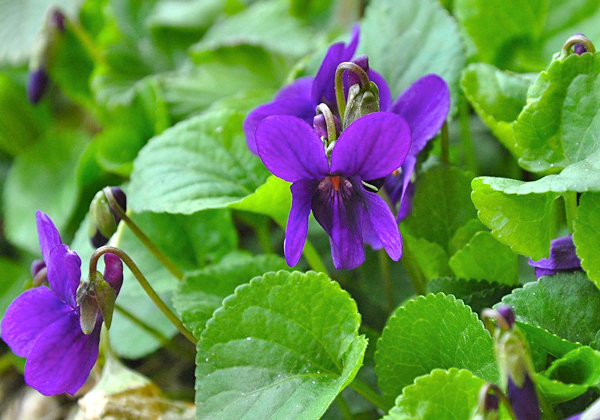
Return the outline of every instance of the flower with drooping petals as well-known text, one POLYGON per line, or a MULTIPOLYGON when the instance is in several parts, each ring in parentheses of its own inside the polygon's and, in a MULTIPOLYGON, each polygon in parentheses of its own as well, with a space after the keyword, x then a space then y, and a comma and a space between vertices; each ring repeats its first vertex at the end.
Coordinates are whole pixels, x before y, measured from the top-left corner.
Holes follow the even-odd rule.
POLYGON ((401 165, 410 147, 410 128, 404 120, 395 114, 378 112, 366 115, 348 126, 337 140, 328 160, 324 143, 310 125, 296 117, 285 115, 270 116, 261 122, 256 131, 256 141, 258 153, 266 167, 275 175, 291 183, 292 205, 288 219, 284 247, 286 261, 291 267, 298 262, 305 243, 308 229, 308 219, 311 209, 317 221, 329 235, 333 260, 336 268, 354 269, 365 260, 364 242, 378 247, 383 246, 392 260, 398 260, 402 253, 401 237, 393 215, 384 200, 376 194, 365 189, 361 181, 365 180, 383 178, 401 165))
POLYGON ((551 241, 550 252, 549 258, 546 258, 535 261, 529 259, 529 265, 535 267, 535 273, 537 278, 544 276, 554 275, 562 271, 569 272, 582 270, 581 262, 576 253, 575 245, 571 234, 563 237, 557 238, 551 241))
MULTIPOLYGON (((357 23, 353 28, 349 43, 345 44, 341 42, 333 44, 328 50, 315 77, 303 77, 284 87, 277 93, 273 101, 255 108, 247 117, 244 122, 244 129, 249 149, 257 155, 255 132, 258 125, 264 118, 274 115, 291 115, 299 118, 311 125, 316 113, 315 108, 321 103, 326 103, 332 110, 337 115, 337 106, 335 98, 335 74, 339 63, 351 61, 359 42, 359 27, 357 23)), ((387 107, 391 102, 391 95, 389 89, 382 76, 369 69, 368 76, 379 88, 379 95, 381 104, 387 107)))
MULTIPOLYGON (((45 395, 55 395, 63 393, 74 394, 85 382, 98 356, 101 322, 96 322, 94 329, 89 335, 84 334, 80 325, 80 312, 76 300, 76 292, 80 283, 81 271, 81 261, 78 255, 62 243, 59 233, 50 218, 39 210, 36 215, 40 247, 47 270, 46 278, 50 287, 41 286, 26 291, 14 300, 8 308, 2 321, 2 338, 18 356, 27 358, 24 375, 26 383, 45 395)), ((123 278, 122 261, 115 255, 105 254, 105 279, 118 294, 123 278)))

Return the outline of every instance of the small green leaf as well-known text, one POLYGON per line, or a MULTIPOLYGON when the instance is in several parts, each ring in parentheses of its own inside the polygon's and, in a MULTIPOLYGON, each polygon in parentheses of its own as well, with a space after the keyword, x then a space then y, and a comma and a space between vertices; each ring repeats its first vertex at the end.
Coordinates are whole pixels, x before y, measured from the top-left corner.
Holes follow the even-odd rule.
POLYGON ((262 214, 272 217, 281 227, 285 227, 291 204, 291 198, 290 183, 271 175, 264 184, 259 187, 255 192, 238 202, 229 205, 230 208, 262 214))
POLYGON ((253 155, 247 147, 245 137, 242 131, 242 115, 224 111, 204 114, 187 120, 176 125, 150 140, 140 153, 134 163, 134 170, 132 174, 129 201, 134 211, 146 211, 191 214, 204 209, 225 207, 231 203, 238 202, 255 191, 267 178, 268 172, 258 157, 253 155))
POLYGON ((544 372, 536 376, 539 389, 549 401, 550 403, 555 404, 570 400, 579 396, 586 392, 589 388, 597 385, 600 381, 600 353, 587 346, 583 346, 573 350, 566 354, 561 358, 553 361, 549 368, 544 372))
POLYGON ((484 308, 491 307, 502 299, 506 294, 511 292, 512 288, 510 285, 494 283, 488 281, 470 280, 445 277, 431 280, 428 284, 427 293, 437 293, 441 292, 454 295, 458 299, 463 300, 466 305, 470 306, 473 312, 480 313, 484 308))
POLYGON ((512 252, 510 248, 497 241, 490 232, 484 231, 475 234, 466 246, 454 254, 450 259, 448 263, 456 277, 480 280, 486 280, 502 284, 510 285, 518 283, 518 256, 512 252))
POLYGON ((428 280, 452 275, 448 264, 448 256, 446 250, 439 244, 422 238, 418 238, 412 235, 405 229, 402 229, 402 236, 405 249, 408 249, 425 278, 428 280))
POLYGON ((319 419, 337 395, 353 378, 361 365, 367 340, 358 334, 360 319, 355 303, 345 291, 323 274, 279 271, 265 275, 237 288, 235 294, 226 299, 207 324, 198 344, 196 394, 197 417, 205 420, 253 418, 286 420, 300 418, 319 419))
POLYGON ((466 68, 461 81, 461 85, 467 98, 478 114, 504 146, 515 155, 516 147, 513 130, 513 124, 526 104, 527 94, 531 81, 518 74, 502 71, 489 64, 479 63, 473 63, 466 68))
POLYGON ((302 21, 289 14, 290 3, 276 0, 270 0, 253 4, 243 11, 219 22, 210 28, 200 42, 191 47, 192 54, 200 54, 223 47, 230 47, 240 45, 252 45, 261 47, 284 56, 300 57, 310 52, 314 46, 315 32, 303 24, 302 21))
POLYGON ((574 273, 562 273, 542 278, 537 282, 528 283, 523 288, 517 289, 503 299, 504 303, 513 307, 518 321, 527 324, 538 326, 564 339, 590 346, 596 349, 600 349, 598 334, 600 330, 600 290, 581 272, 574 273))
POLYGON ((377 373, 380 387, 387 396, 392 397, 396 396, 417 377, 428 373, 435 368, 449 368, 454 367, 468 369, 484 379, 495 382, 498 378, 498 372, 493 351, 493 340, 477 316, 464 303, 453 296, 440 294, 416 298, 397 309, 395 313, 389 320, 377 345, 377 351, 375 356, 377 373))
POLYGON ((437 0, 405 0, 401 2, 394 0, 374 0, 369 3, 361 28, 361 50, 368 55, 371 67, 382 74, 388 83, 394 97, 400 94, 419 78, 431 73, 438 74, 448 82, 452 96, 452 103, 457 104, 460 76, 465 63, 464 53, 461 36, 457 24, 437 0))
POLYGON ((550 192, 543 194, 536 194, 520 193, 518 188, 528 185, 515 179, 489 178, 475 178, 472 182, 472 200, 478 210, 478 215, 481 221, 492 230, 494 237, 502 243, 510 246, 513 251, 530 257, 537 260, 548 256, 551 241, 555 236, 556 229, 555 214, 557 207, 556 199, 560 194, 550 192))
POLYGON ((218 264, 211 265, 203 269, 187 274, 184 282, 177 289, 173 297, 173 304, 182 318, 183 324, 198 338, 207 321, 211 318, 214 311, 221 306, 223 299, 233 293, 236 287, 268 271, 275 271, 287 268, 285 261, 279 257, 274 255, 248 256, 235 253, 225 258, 218 264))
POLYGON ((600 53, 579 55, 573 54, 562 60, 554 60, 546 71, 542 72, 528 93, 527 104, 514 126, 515 137, 520 166, 532 172, 554 172, 585 159, 600 149, 600 138, 599 133, 600 123, 600 53))
POLYGON ((430 169, 421 176, 412 202, 414 210, 404 223, 410 234, 417 237, 425 239, 430 242, 439 244, 448 253, 451 240, 457 230, 476 216, 470 195, 471 191, 471 175, 455 167, 447 167, 439 165, 430 169))
POLYGON ((401 2, 393 0, 376 0, 370 2, 365 13, 365 17, 361 26, 361 50, 368 55, 371 67, 382 74, 388 83, 394 97, 398 96, 416 80, 430 73, 438 74, 448 82, 453 104, 457 103, 460 76, 465 63, 464 51, 458 26, 446 10, 435 0, 405 0, 401 2), (380 36, 383 32, 387 36, 380 36))
MULTIPOLYGON (((478 403, 480 389, 486 382, 469 371, 454 368, 447 370, 435 369, 430 374, 417 378, 413 384, 403 389, 402 394, 398 396, 395 405, 382 420, 436 420, 452 418, 454 420, 469 420, 478 403)), ((503 420, 510 419, 502 408, 499 418, 503 420)))
POLYGON ((574 232, 573 237, 576 247, 576 251, 581 260, 582 267, 586 270, 588 276, 600 289, 600 221, 597 216, 600 214, 600 194, 596 193, 585 193, 580 198, 577 214, 574 224, 574 232))

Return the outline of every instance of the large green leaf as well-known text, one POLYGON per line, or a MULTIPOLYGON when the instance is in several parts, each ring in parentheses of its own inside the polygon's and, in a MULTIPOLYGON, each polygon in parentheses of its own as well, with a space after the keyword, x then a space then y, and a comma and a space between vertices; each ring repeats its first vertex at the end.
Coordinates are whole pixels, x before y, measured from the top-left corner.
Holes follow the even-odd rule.
POLYGON ((241 419, 319 419, 336 396, 353 378, 361 364, 367 340, 358 334, 360 318, 353 300, 324 274, 278 271, 252 280, 249 284, 239 287, 234 294, 225 300, 222 307, 209 320, 198 344, 196 387, 197 418, 205 420, 230 418, 241 419))
POLYGON ((286 227, 286 222, 291 205, 291 198, 290 183, 272 175, 252 194, 239 201, 229 205, 230 208, 252 212, 270 216, 282 227, 286 227))
POLYGON ((393 95, 397 96, 409 87, 412 82, 427 74, 436 73, 445 79, 449 85, 454 105, 458 99, 459 81, 465 62, 462 42, 457 24, 437 0, 374 0, 369 3, 361 27, 362 35, 361 50, 369 56, 370 66, 384 76, 390 87, 393 95))
POLYGON ((392 397, 399 395, 405 386, 411 384, 416 377, 427 374, 434 368, 449 368, 454 367, 467 369, 488 381, 497 381, 498 372, 493 352, 493 340, 477 316, 464 303, 453 296, 440 293, 436 295, 431 294, 408 302, 405 306, 400 307, 389 320, 378 343, 375 357, 379 386, 387 396, 392 397))
POLYGON ((79 194, 79 188, 77 180, 77 171, 80 157, 88 140, 83 134, 57 128, 46 133, 43 139, 35 143, 16 158, 6 180, 4 195, 5 234, 12 243, 37 254, 39 253, 39 245, 36 232, 35 217, 36 210, 40 210, 50 215, 60 232, 65 228, 75 208, 79 194))
POLYGON ((514 154, 516 148, 513 130, 513 124, 526 104, 527 94, 531 81, 521 75, 502 71, 489 64, 479 63, 473 63, 466 68, 461 81, 462 88, 467 98, 477 113, 487 125, 504 146, 514 154))
POLYGON ((300 20, 290 15, 289 10, 290 6, 288 2, 277 0, 272 0, 254 3, 245 10, 226 19, 212 26, 200 42, 192 46, 191 50, 193 54, 199 54, 222 47, 228 47, 247 44, 261 47, 284 56, 299 57, 309 53, 314 46, 315 32, 311 30, 300 20))
MULTIPOLYGON (((468 371, 453 368, 449 370, 434 369, 430 374, 417 378, 413 384, 405 388, 399 396, 395 405, 382 420, 437 420, 442 419, 469 420, 477 405, 480 388, 487 382, 468 371)), ((499 419, 510 419, 502 409, 499 419)))
POLYGON ((586 270, 588 276, 600 289, 600 221, 598 217, 600 213, 600 194, 596 193, 586 193, 581 196, 574 225, 574 230, 573 239, 575 243, 577 253, 581 260, 582 267, 586 270))
POLYGON ((425 239, 430 242, 439 244, 445 251, 449 250, 451 240, 456 231, 476 216, 470 196, 471 190, 471 176, 458 168, 440 165, 430 169, 419 178, 418 187, 412 202, 413 210, 411 214, 404 222, 407 229, 414 236, 425 239))
POLYGON ((237 286, 248 282, 253 278, 269 271, 275 271, 287 268, 285 261, 280 257, 272 255, 251 256, 235 253, 223 259, 219 264, 211 265, 198 271, 192 272, 187 274, 184 281, 176 290, 173 297, 173 304, 182 318, 184 325, 198 338, 207 321, 211 318, 214 311, 221 306, 223 299, 232 294, 237 286))
POLYGON ((506 294, 511 293, 512 287, 508 285, 495 283, 487 281, 461 279, 449 277, 435 278, 428 283, 427 288, 427 293, 437 293, 441 292, 454 295, 458 299, 463 300, 466 305, 470 306, 473 312, 479 313, 485 308, 491 307, 502 299, 506 294))
POLYGON ((542 278, 537 282, 528 283, 523 288, 517 289, 503 299, 503 302, 513 307, 518 321, 540 327, 564 339, 590 346, 600 350, 600 291, 581 271, 574 273, 562 273, 542 278))
POLYGON ((585 159, 600 149, 600 64, 600 53, 579 55, 573 54, 564 59, 554 60, 546 71, 542 72, 528 93, 527 104, 514 126, 515 139, 518 153, 520 157, 519 164, 524 168, 533 172, 554 172, 585 159))
POLYGON ((452 255, 448 263, 456 277, 481 280, 486 280, 502 284, 510 285, 518 283, 518 256, 512 252, 510 248, 497 241, 490 232, 483 231, 475 234, 466 246, 452 255))
POLYGON ((207 208, 220 208, 241 200, 252 193, 266 180, 268 173, 261 161, 248 150, 245 137, 242 131, 242 115, 224 111, 217 111, 189 119, 174 126, 151 140, 141 151, 134 163, 129 197, 131 208, 137 211, 146 211, 191 214, 207 208))
POLYGON ((493 234, 497 240, 509 246, 516 252, 530 257, 537 260, 548 256, 550 247, 550 242, 555 236, 556 228, 555 215, 558 193, 548 192, 544 194, 536 194, 520 193, 519 188, 528 188, 530 183, 515 180, 500 178, 477 178, 472 181, 472 200, 478 210, 478 215, 481 221, 492 230, 493 234))

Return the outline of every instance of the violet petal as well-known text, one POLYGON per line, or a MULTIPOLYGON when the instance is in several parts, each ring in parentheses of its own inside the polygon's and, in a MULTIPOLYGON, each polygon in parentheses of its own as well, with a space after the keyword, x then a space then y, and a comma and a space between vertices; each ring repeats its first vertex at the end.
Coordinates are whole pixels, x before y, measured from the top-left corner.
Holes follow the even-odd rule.
POLYGON ((62 300, 70 305, 73 309, 77 309, 76 300, 76 291, 80 283, 81 277, 81 260, 77 254, 69 249, 66 245, 60 245, 53 248, 49 255, 49 259, 47 263, 47 276, 49 285, 57 296, 62 300))
POLYGON ((384 78, 378 73, 374 70, 370 69, 368 73, 370 80, 375 83, 378 87, 379 91, 380 111, 389 111, 391 107, 392 101, 390 88, 384 78))
POLYGON ((301 256, 305 244, 308 231, 308 221, 311 209, 312 198, 315 193, 318 181, 314 181, 300 180, 291 185, 292 197, 292 204, 287 223, 284 245, 284 251, 287 264, 291 267, 297 264, 301 256))
POLYGON ((510 403, 517 420, 539 420, 541 417, 541 413, 535 386, 529 375, 526 375, 523 387, 519 388, 513 381, 511 377, 508 378, 507 396, 508 396, 510 403))
POLYGON ((557 238, 551 241, 550 252, 549 258, 540 259, 536 261, 530 260, 528 264, 536 268, 536 276, 538 277, 555 274, 560 271, 572 271, 581 270, 581 262, 576 253, 576 249, 571 234, 563 237, 557 238))
POLYGON ((79 316, 72 311, 58 320, 44 331, 38 339, 30 353, 25 366, 25 382, 44 395, 55 395, 65 393, 74 394, 85 382, 98 357, 98 350, 101 327, 101 323, 97 323, 96 327, 90 335, 83 334, 79 321, 79 316))
POLYGON ((441 128, 447 117, 450 105, 450 95, 448 87, 445 81, 440 77, 434 74, 430 74, 423 77, 414 82, 407 90, 402 93, 392 106, 392 111, 407 120, 411 127, 412 139, 410 154, 417 155, 441 128))
POLYGON ((36 213, 36 219, 37 229, 41 252, 46 265, 48 264, 49 254, 52 249, 56 246, 62 244, 59 232, 48 215, 38 210, 36 213))
POLYGON ((402 220, 410 214, 412 207, 412 197, 414 194, 414 184, 411 183, 411 179, 415 169, 417 160, 416 156, 409 154, 401 166, 402 170, 402 190, 400 196, 400 207, 397 216, 397 220, 398 222, 402 220))
POLYGON ((105 281, 109 283, 115 291, 115 294, 118 296, 120 290, 123 282, 123 264, 120 258, 114 254, 108 253, 104 255, 105 268, 103 276, 105 281))
POLYGON ((49 288, 43 286, 32 289, 26 291, 16 298, 9 306, 2 320, 2 338, 10 347, 15 354, 22 357, 27 357, 39 336, 51 325, 66 314, 73 311, 71 307, 56 296, 49 288))
POLYGON ((279 90, 274 98, 274 102, 281 100, 293 99, 295 100, 301 98, 307 99, 311 99, 312 86, 314 78, 310 76, 306 76, 296 80, 290 84, 285 86, 279 90))
POLYGON ((377 112, 361 117, 344 130, 333 149, 331 157, 331 173, 352 177, 357 175, 366 180, 382 178, 388 175, 401 166, 410 148, 410 129, 408 123, 393 113, 377 112))
POLYGON ((364 191, 363 196, 365 200, 366 212, 369 218, 374 231, 378 236, 381 243, 392 260, 397 261, 402 257, 402 243, 398 225, 390 209, 383 199, 376 194, 368 191, 364 191))
POLYGON ((312 120, 315 114, 315 106, 310 99, 302 98, 295 99, 283 99, 262 105, 250 112, 244 121, 243 126, 244 132, 246 136, 247 145, 252 153, 258 154, 256 146, 255 133, 260 122, 267 117, 274 115, 291 115, 299 118, 312 125, 312 120))
POLYGON ((322 179, 328 172, 328 163, 323 143, 311 126, 304 121, 296 117, 285 115, 278 115, 265 118, 259 125, 256 131, 256 140, 258 153, 266 167, 276 176, 290 182, 295 182, 301 179, 322 179))

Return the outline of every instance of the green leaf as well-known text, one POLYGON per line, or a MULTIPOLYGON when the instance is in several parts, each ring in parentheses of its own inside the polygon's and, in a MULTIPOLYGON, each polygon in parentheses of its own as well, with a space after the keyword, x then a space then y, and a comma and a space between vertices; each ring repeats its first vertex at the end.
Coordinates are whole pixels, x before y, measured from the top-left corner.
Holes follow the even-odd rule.
POLYGON ((581 263, 587 274, 590 279, 595 282, 596 286, 600 288, 600 251, 599 247, 600 241, 600 222, 597 215, 600 214, 600 194, 596 193, 585 193, 580 197, 579 204, 577 208, 577 215, 574 224, 574 230, 573 237, 576 247, 576 252, 581 259, 581 263))
POLYGON ((477 113, 503 145, 512 153, 516 154, 516 147, 513 130, 513 124, 526 104, 527 94, 531 81, 521 75, 502 71, 489 64, 479 63, 472 63, 465 69, 461 82, 461 86, 467 98, 477 113))
MULTIPOLYGON (((381 420, 435 420, 452 418, 454 420, 469 420, 478 403, 478 398, 481 387, 485 384, 484 380, 474 375, 469 371, 452 368, 448 370, 435 369, 431 373, 416 379, 414 384, 406 387, 396 401, 395 407, 381 420)), ((499 418, 503 420, 510 419, 502 408, 499 418)))
POLYGON ((527 184, 534 184, 515 180, 500 178, 475 178, 472 183, 473 192, 472 199, 478 210, 478 215, 481 221, 492 230, 493 235, 498 241, 511 247, 513 251, 536 260, 548 256, 550 242, 555 236, 556 229, 555 214, 557 207, 556 199, 560 194, 549 192, 544 194, 522 193, 518 188, 530 188, 527 184))
POLYGON ((173 304, 180 315, 185 326, 198 338, 203 329, 215 310, 220 307, 224 298, 232 294, 237 286, 249 282, 252 278, 259 276, 268 271, 275 271, 287 268, 285 261, 279 257, 274 255, 247 256, 235 253, 225 258, 218 264, 211 265, 203 269, 186 274, 185 280, 176 290, 173 297, 173 304))
POLYGON ((39 249, 35 220, 35 210, 41 210, 51 217, 60 232, 65 228, 75 208, 80 193, 77 178, 77 172, 79 161, 88 139, 84 134, 56 128, 46 133, 45 137, 20 154, 15 160, 6 180, 4 195, 5 226, 7 238, 16 245, 37 254, 39 249))
POLYGON ((138 212, 146 211, 191 214, 207 208, 221 208, 241 200, 252 193, 266 180, 268 173, 259 158, 251 153, 247 147, 245 137, 242 131, 242 115, 234 113, 221 111, 209 113, 181 122, 152 139, 141 151, 134 163, 129 198, 131 208, 138 212))
POLYGON ((427 286, 427 293, 437 293, 441 292, 454 295, 458 299, 463 300, 466 305, 470 306, 473 312, 480 313, 484 308, 491 307, 502 299, 506 294, 511 292, 512 288, 510 285, 494 283, 488 281, 470 280, 445 277, 431 280, 427 286))
POLYGON ((418 187, 412 202, 414 210, 404 223, 409 232, 414 236, 425 239, 430 242, 438 244, 448 252, 450 241, 457 230, 476 216, 470 195, 471 191, 471 175, 455 167, 447 167, 439 165, 430 169, 419 178, 418 187))
POLYGON ((289 11, 290 5, 284 1, 275 0, 259 2, 251 5, 247 9, 220 22, 211 27, 200 42, 191 47, 192 54, 200 54, 223 47, 230 47, 240 45, 251 45, 261 47, 284 56, 295 57, 300 57, 310 52, 314 48, 315 32, 304 25, 302 21, 290 15, 289 11))
POLYGON ((564 339, 590 346, 600 350, 600 290, 581 272, 574 273, 561 273, 551 276, 543 277, 537 282, 528 283, 523 288, 517 289, 503 299, 504 303, 513 307, 518 321, 540 327, 564 339))
POLYGON ((555 404, 570 400, 584 394, 589 388, 597 385, 600 381, 600 353, 586 346, 572 350, 561 358, 554 361, 546 371, 540 374, 536 375, 538 387, 551 404, 555 404))
POLYGON ((285 227, 291 205, 291 198, 290 183, 272 175, 269 176, 264 184, 257 188, 257 190, 240 201, 229 205, 230 208, 257 213, 269 216, 275 220, 281 227, 285 227))
POLYGON ((402 229, 402 236, 404 248, 409 250, 420 270, 427 280, 438 278, 452 275, 448 264, 448 255, 445 249, 439 244, 422 238, 418 238, 410 234, 406 229, 402 229))
POLYGON ((80 2, 76 0, 0 0, 0 9, 2 13, 0 17, 0 64, 16 65, 26 63, 35 50, 38 40, 38 31, 42 28, 48 8, 52 6, 57 6, 65 13, 70 16, 74 16, 80 2))
POLYGON ((464 225, 457 229, 452 238, 450 242, 450 253, 453 254, 466 246, 476 233, 482 231, 486 231, 486 229, 479 219, 475 218, 470 220, 464 225))
POLYGON ((452 256, 448 263, 456 277, 480 280, 486 280, 502 284, 512 285, 518 283, 518 256, 512 252, 510 248, 497 241, 490 232, 484 231, 476 233, 468 244, 452 256))
POLYGON ((457 24, 437 0, 405 0, 401 2, 394 0, 374 0, 369 3, 361 28, 361 50, 369 56, 370 66, 382 74, 388 83, 394 97, 406 90, 414 81, 427 74, 436 73, 446 80, 449 85, 453 104, 457 103, 459 87, 459 79, 465 63, 462 41, 457 24))
POLYGON ((361 364, 367 340, 358 334, 360 319, 355 303, 345 291, 323 274, 278 271, 254 279, 248 284, 237 288, 235 294, 224 301, 223 305, 208 322, 198 344, 196 393, 197 417, 205 420, 229 418, 293 419, 298 418, 319 419, 339 392, 351 382, 361 364))
POLYGON ((600 138, 598 134, 600 126, 600 65, 600 53, 579 55, 573 54, 562 60, 554 60, 546 71, 542 72, 528 93, 527 104, 514 126, 515 137, 520 165, 527 170, 534 172, 554 172, 585 159, 600 149, 600 138))
POLYGON ((27 280, 30 280, 30 275, 26 268, 4 257, 0 259, 0 320, 10 304, 18 295, 24 291, 24 286, 27 280))
POLYGON ((375 369, 378 376, 379 386, 388 397, 396 396, 417 377, 428 373, 435 368, 449 368, 454 367, 467 369, 488 381, 495 382, 498 378, 498 372, 493 352, 493 340, 477 316, 464 303, 453 296, 448 296, 441 294, 421 296, 399 308, 389 320, 377 345, 377 351, 375 355, 376 365, 375 369))
POLYGON ((479 61, 498 64, 504 66, 511 64, 520 49, 526 49, 532 41, 540 36, 542 32, 548 0, 532 0, 526 3, 516 0, 455 0, 455 14, 474 43, 477 49, 479 61))

